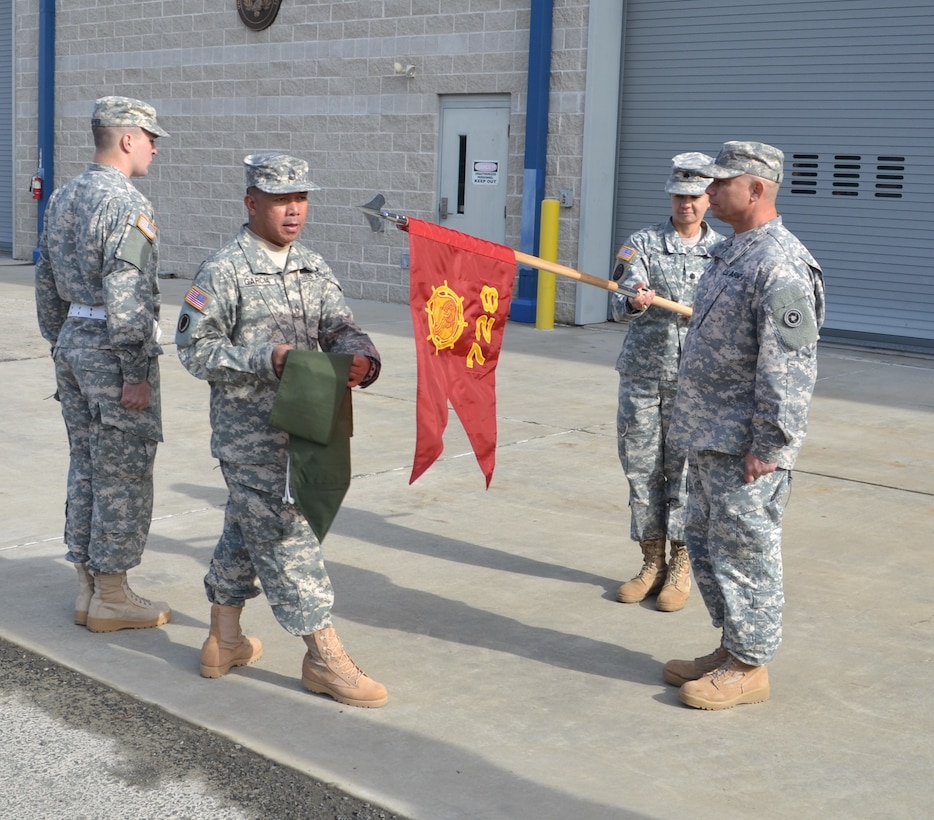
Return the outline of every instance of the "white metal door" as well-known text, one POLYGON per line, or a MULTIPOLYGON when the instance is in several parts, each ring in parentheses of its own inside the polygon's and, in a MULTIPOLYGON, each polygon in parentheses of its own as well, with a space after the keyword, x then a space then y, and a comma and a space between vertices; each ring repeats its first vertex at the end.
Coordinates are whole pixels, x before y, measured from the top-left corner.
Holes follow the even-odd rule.
POLYGON ((494 242, 504 243, 506 228, 507 168, 510 108, 509 96, 442 97, 441 114, 438 204, 437 221, 444 226, 494 242))

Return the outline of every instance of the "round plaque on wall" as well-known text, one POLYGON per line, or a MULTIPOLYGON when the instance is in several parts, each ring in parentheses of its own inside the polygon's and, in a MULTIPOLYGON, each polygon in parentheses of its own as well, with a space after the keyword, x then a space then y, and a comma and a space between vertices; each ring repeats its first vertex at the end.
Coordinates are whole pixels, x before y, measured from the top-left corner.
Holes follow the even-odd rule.
POLYGON ((241 20, 250 30, 260 31, 269 27, 275 19, 281 4, 281 0, 237 0, 237 8, 241 20))

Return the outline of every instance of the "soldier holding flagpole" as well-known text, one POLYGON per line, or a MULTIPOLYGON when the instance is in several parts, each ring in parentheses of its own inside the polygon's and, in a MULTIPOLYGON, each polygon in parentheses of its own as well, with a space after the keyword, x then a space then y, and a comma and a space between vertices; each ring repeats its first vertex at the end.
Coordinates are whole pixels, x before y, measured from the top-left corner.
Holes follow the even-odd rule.
POLYGON ((689 322, 672 312, 650 308, 658 296, 689 306, 693 301, 695 289, 711 256, 709 249, 725 238, 704 221, 708 207, 707 180, 685 166, 713 160, 704 154, 686 153, 675 156, 664 188, 670 199, 671 217, 663 222, 635 232, 626 243, 638 253, 621 280, 628 293, 616 293, 611 300, 613 318, 630 323, 616 366, 620 378, 617 420, 618 454, 629 485, 630 536, 639 543, 644 561, 637 575, 618 588, 617 601, 634 604, 657 592, 656 609, 676 612, 684 607, 690 592, 690 565, 684 536, 685 450, 665 442, 677 386, 677 374, 689 322), (666 562, 666 539, 670 544, 670 557, 666 562))

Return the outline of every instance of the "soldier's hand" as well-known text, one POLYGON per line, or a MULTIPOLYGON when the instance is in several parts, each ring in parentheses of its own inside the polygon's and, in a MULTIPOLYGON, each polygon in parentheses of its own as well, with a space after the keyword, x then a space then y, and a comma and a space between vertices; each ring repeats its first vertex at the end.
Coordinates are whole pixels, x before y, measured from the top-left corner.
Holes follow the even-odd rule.
POLYGON ((124 383, 122 389, 121 404, 124 408, 134 410, 144 410, 149 406, 150 396, 150 387, 147 381, 138 383, 124 383))
POLYGON ((285 365, 287 355, 289 350, 293 349, 293 345, 284 344, 276 346, 273 350, 271 356, 271 363, 275 374, 277 378, 281 379, 285 365))
POLYGON ((647 283, 643 282, 638 282, 634 289, 639 291, 639 295, 635 297, 630 297, 628 301, 633 310, 642 311, 646 310, 650 305, 655 295, 655 291, 647 288, 647 283))
POLYGON ((751 483, 760 477, 771 473, 775 471, 777 467, 777 463, 769 463, 761 460, 750 452, 745 455, 744 460, 744 482, 751 483))
POLYGON ((354 387, 360 384, 364 378, 368 375, 370 368, 370 361, 366 356, 359 354, 354 354, 350 370, 348 382, 348 387, 354 387))

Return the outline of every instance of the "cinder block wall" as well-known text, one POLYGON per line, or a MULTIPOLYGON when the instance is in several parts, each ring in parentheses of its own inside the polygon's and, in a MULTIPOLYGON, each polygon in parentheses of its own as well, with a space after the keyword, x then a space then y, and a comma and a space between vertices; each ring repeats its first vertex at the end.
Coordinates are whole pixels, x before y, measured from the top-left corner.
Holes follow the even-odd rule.
MULTIPOLYGON (((457 4, 436 0, 339 0, 332 2, 285 0, 272 27, 255 33, 241 23, 234 0, 134 0, 67 0, 56 11, 55 184, 60 184, 81 171, 93 155, 89 119, 94 99, 110 93, 138 97, 154 104, 170 137, 158 140, 159 153, 147 178, 137 180, 138 187, 153 201, 160 230, 162 270, 192 277, 201 261, 235 232, 244 219, 242 157, 250 151, 281 148, 308 159, 323 190, 315 194, 304 239, 328 259, 349 296, 380 301, 408 302, 408 272, 399 265, 407 244, 405 235, 393 229, 373 236, 356 208, 380 190, 396 210, 434 220, 440 95, 509 93, 512 100, 506 242, 519 248, 523 175, 530 3, 517 0, 470 0, 469 12, 453 11, 457 4), (396 60, 418 66, 414 80, 394 75, 392 65, 396 60)), ((580 194, 580 179, 588 0, 555 0, 546 197, 566 188, 580 194)), ((28 259, 36 243, 36 211, 27 189, 36 161, 38 0, 16 0, 16 255, 28 259)), ((560 258, 571 265, 577 257, 577 206, 561 211, 560 258)), ((557 321, 573 320, 574 283, 559 282, 557 321)))

